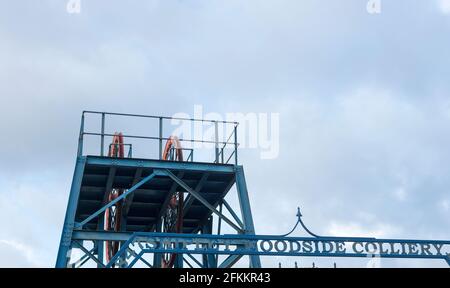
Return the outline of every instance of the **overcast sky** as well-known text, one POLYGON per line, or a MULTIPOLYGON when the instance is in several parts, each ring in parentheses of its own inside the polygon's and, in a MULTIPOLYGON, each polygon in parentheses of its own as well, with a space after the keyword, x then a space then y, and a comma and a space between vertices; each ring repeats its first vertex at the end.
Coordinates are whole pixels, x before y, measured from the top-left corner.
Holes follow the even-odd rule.
MULTIPOLYGON (((280 155, 274 160, 261 160, 259 151, 247 149, 240 150, 240 163, 244 165, 257 234, 284 234, 295 224, 296 207, 300 205, 307 225, 318 234, 325 235, 434 239, 450 239, 450 0, 382 0, 381 14, 367 14, 365 0, 332 1, 298 0, 119 1, 81 0, 81 14, 67 14, 65 0, 0 0, 0 94, 1 100, 0 199, 0 266, 54 266, 75 160, 78 128, 82 109, 163 115, 181 112, 192 114, 195 104, 203 105, 204 112, 280 113, 280 155)), ((362 266, 365 261, 346 259, 302 259, 296 259, 306 266, 315 261, 323 266, 362 266)), ((383 260, 383 266, 443 266, 445 261, 383 260)), ((284 266, 293 266, 294 259, 280 259, 284 266)))

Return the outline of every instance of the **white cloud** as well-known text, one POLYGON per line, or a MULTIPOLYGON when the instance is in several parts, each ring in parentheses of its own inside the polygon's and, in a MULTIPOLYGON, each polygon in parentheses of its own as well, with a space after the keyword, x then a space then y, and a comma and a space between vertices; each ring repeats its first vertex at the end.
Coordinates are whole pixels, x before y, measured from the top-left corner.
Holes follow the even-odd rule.
POLYGON ((49 173, 41 171, 28 175, 23 174, 19 177, 0 177, 0 185, 5 188, 0 194, 5 201, 0 201, 0 216, 4 219, 10 219, 3 222, 0 237, 0 266, 12 267, 52 267, 56 256, 64 215, 65 205, 69 184, 65 185, 60 182, 69 182, 70 176, 66 177, 57 173, 49 173))
POLYGON ((15 240, 0 239, 0 255, 2 255, 0 262, 0 267, 22 267, 26 266, 31 267, 39 267, 41 263, 37 259, 35 252, 31 246, 27 245, 15 240))
POLYGON ((450 0, 439 0, 438 3, 439 7, 441 12, 445 14, 450 14, 450 0))
POLYGON ((446 212, 450 211, 450 201, 446 200, 444 200, 439 203, 439 207, 445 211, 446 212))
POLYGON ((398 188, 394 190, 394 194, 396 198, 400 201, 405 201, 407 197, 407 192, 405 188, 406 187, 398 187, 398 188))

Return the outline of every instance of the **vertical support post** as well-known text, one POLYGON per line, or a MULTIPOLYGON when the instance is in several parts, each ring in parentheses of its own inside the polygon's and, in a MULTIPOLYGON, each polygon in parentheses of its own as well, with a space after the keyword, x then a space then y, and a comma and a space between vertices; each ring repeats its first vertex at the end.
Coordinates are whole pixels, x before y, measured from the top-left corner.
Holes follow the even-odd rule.
MULTIPOLYGON (((162 254, 158 253, 154 253, 153 256, 153 267, 156 268, 161 268, 162 260, 162 254)), ((161 218, 159 219, 157 219, 157 223, 156 225, 155 232, 161 232, 161 224, 162 226, 161 218)))
POLYGON ((234 148, 235 152, 234 150, 235 165, 238 165, 238 149, 237 132, 237 125, 239 124, 235 124, 234 129, 234 148))
MULTIPOLYGON (((127 252, 125 251, 119 258, 120 267, 122 268, 126 268, 128 264, 127 265, 126 259, 127 261, 127 252)), ((122 232, 126 231, 127 223, 127 218, 122 212, 121 219, 121 224, 120 231, 122 232)), ((122 241, 120 243, 120 248, 126 242, 122 241)))
POLYGON ((159 159, 162 160, 162 152, 163 141, 162 137, 163 139, 163 119, 161 116, 159 119, 159 159))
POLYGON ((79 199, 81 185, 86 158, 82 157, 77 157, 77 162, 75 168, 73 179, 70 192, 66 214, 59 247, 56 264, 56 268, 66 268, 70 260, 70 256, 72 244, 72 234, 74 226, 75 216, 77 207, 78 197, 79 199))
MULTIPOLYGON (((217 233, 217 235, 220 235, 221 233, 222 220, 219 216, 218 218, 217 233)), ((216 254, 215 257, 215 261, 216 267, 217 267, 219 259, 219 254, 216 254)), ((221 202, 219 208, 219 213, 222 214, 223 206, 223 202, 221 202)))
MULTIPOLYGON (((202 261, 203 259, 203 267, 206 268, 217 268, 217 266, 216 255, 212 254, 203 254, 202 261)), ((202 234, 212 234, 213 221, 213 217, 211 216, 205 224, 203 225, 202 230, 202 234)), ((212 247, 207 247, 210 248, 212 247)))
POLYGON ((104 156, 104 142, 105 126, 105 113, 102 113, 101 124, 101 144, 100 155, 103 156, 104 156))
POLYGON ((214 121, 215 129, 215 163, 219 163, 219 146, 218 141, 219 137, 218 132, 219 131, 218 126, 218 122, 216 121, 214 121))
MULTIPOLYGON (((217 231, 217 235, 220 235, 221 234, 221 230, 222 218, 219 217, 218 222, 217 231)), ((219 208, 219 213, 222 214, 223 202, 221 202, 219 208)))
MULTIPOLYGON (((241 166, 235 166, 236 176, 236 186, 239 200, 240 208, 242 214, 242 218, 244 226, 244 233, 248 235, 255 235, 255 230, 251 210, 249 198, 246 183, 243 167, 241 166)), ((260 260, 259 255, 250 255, 250 264, 251 268, 261 268, 261 264, 260 260)), ((258 249, 255 246, 254 249, 258 249)))
MULTIPOLYGON (((176 256, 174 266, 174 268, 183 268, 184 263, 183 258, 183 254, 181 253, 177 253, 176 256)), ((182 248, 182 244, 180 242, 178 245, 177 243, 177 248, 182 248)))
POLYGON ((85 119, 84 112, 82 114, 81 121, 79 137, 78 145, 78 149, 77 156, 80 157, 82 156, 83 150, 83 145, 84 127, 84 123, 85 119))
MULTIPOLYGON (((97 257, 100 262, 103 263, 104 259, 105 243, 104 241, 99 240, 96 242, 97 248, 97 257)), ((98 225, 100 229, 98 230, 104 230, 105 228, 105 216, 103 213, 99 218, 98 225)), ((98 265, 97 263, 97 268, 102 268, 102 267, 99 262, 98 265)))

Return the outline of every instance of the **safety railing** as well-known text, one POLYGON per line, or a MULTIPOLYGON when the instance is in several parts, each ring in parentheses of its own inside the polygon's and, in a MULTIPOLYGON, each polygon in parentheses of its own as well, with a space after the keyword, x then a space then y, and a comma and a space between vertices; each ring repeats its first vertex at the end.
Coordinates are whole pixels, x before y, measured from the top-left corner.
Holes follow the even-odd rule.
MULTIPOLYGON (((194 148, 196 149, 196 155, 205 155, 205 153, 198 153, 197 148, 200 150, 208 150, 210 149, 201 149, 208 145, 213 147, 213 159, 209 161, 209 154, 206 160, 199 161, 226 164, 231 163, 238 164, 238 153, 237 130, 239 123, 237 122, 177 117, 157 116, 134 114, 105 112, 91 111, 83 111, 81 121, 78 145, 78 156, 82 156, 85 148, 85 142, 87 137, 96 137, 100 140, 98 153, 93 153, 94 155, 107 156, 110 154, 105 154, 105 147, 108 147, 108 153, 112 146, 118 144, 105 144, 105 142, 115 136, 115 132, 121 132, 124 139, 124 146, 128 147, 128 152, 127 157, 132 158, 142 149, 147 150, 150 146, 141 147, 135 144, 127 143, 130 139, 156 142, 158 155, 157 158, 153 156, 149 158, 162 160, 163 150, 166 141, 172 136, 179 136, 172 134, 172 131, 168 132, 164 129, 168 121, 187 122, 191 124, 195 122, 214 126, 214 132, 211 139, 196 139, 192 137, 188 139, 181 137, 178 138, 182 146, 180 149, 187 152, 187 156, 184 161, 194 162, 194 148), (155 122, 154 132, 149 135, 143 135, 127 133, 128 128, 121 131, 114 130, 113 132, 106 131, 107 122, 111 117, 120 118, 149 119, 155 122), (96 129, 86 129, 86 118, 91 115, 99 116, 99 122, 96 129), (229 132, 225 142, 219 138, 221 137, 225 140, 224 133, 219 133, 219 130, 229 132), (184 146, 195 146, 193 148, 184 146)), ((172 156, 174 151, 169 151, 172 156)), ((136 157, 139 158, 148 158, 146 157, 136 157)), ((137 126, 141 126, 138 122, 137 126)), ((171 123, 172 126, 176 124, 171 123)))
MULTIPOLYGON (((132 144, 129 144, 126 143, 122 144, 125 148, 128 147, 128 152, 126 157, 128 158, 132 158, 132 144)), ((113 148, 114 146, 117 152, 118 149, 118 146, 121 145, 116 143, 113 143, 109 144, 108 156, 109 155, 110 155, 113 148)))
POLYGON ((172 147, 169 151, 168 160, 175 161, 176 161, 176 156, 177 150, 180 150, 184 152, 188 152, 189 153, 187 157, 183 160, 189 162, 193 162, 193 157, 194 149, 184 148, 178 148, 172 147))

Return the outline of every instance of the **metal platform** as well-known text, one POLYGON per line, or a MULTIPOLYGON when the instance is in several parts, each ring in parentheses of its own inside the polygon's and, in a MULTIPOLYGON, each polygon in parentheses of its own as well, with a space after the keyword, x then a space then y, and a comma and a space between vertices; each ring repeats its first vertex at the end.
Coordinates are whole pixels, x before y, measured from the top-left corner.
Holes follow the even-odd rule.
MULTIPOLYGON (((106 191, 113 189, 128 189, 153 173, 155 169, 166 169, 192 188, 212 206, 217 207, 231 188, 235 183, 235 174, 234 165, 190 162, 183 162, 142 159, 101 157, 97 156, 86 156, 76 212, 75 221, 79 223, 103 207, 106 203, 106 191)), ((144 184, 134 191, 134 193, 125 199, 124 217, 126 221, 122 231, 129 232, 136 232, 153 231, 170 198, 174 191, 188 191, 169 177, 155 176, 152 180, 144 184)), ((188 195, 184 207, 184 218, 183 233, 194 233, 198 232, 213 212, 192 196, 188 195)), ((98 216, 84 225, 82 229, 97 230, 99 226, 98 216)))

